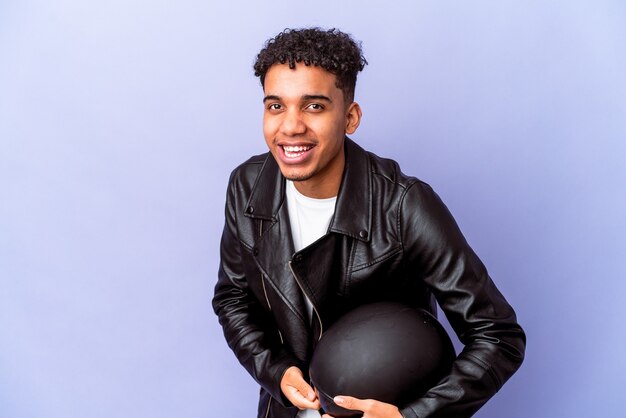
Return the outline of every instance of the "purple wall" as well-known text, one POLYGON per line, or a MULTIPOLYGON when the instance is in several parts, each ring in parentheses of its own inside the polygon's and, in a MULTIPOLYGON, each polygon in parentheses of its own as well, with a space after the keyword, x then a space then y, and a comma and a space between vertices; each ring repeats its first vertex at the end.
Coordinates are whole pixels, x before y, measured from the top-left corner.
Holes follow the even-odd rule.
POLYGON ((357 98, 364 110, 364 121, 354 139, 379 154, 397 159, 405 171, 431 183, 447 203, 470 241, 517 312, 530 338, 525 365, 477 417, 621 417, 625 408, 626 367, 624 321, 626 312, 626 7, 621 1, 491 2, 381 2, 263 3, 180 1, 176 3, 116 0, 89 4, 79 1, 9 1, 0 2, 0 416, 14 418, 238 417, 255 415, 257 389, 226 346, 210 305, 217 267, 225 188, 230 169, 250 155, 265 151, 261 131, 261 90, 251 71, 252 60, 265 39, 285 27, 317 25, 342 28, 362 40, 369 64, 359 81, 357 98))

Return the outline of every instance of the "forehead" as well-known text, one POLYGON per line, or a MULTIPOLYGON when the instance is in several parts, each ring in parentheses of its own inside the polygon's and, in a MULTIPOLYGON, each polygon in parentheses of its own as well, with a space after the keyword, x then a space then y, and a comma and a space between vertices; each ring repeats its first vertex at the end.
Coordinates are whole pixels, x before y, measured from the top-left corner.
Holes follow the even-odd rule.
POLYGON ((328 94, 341 94, 341 90, 336 85, 336 76, 320 67, 312 66, 307 66, 301 63, 297 63, 294 69, 289 68, 289 64, 275 64, 270 67, 265 76, 264 89, 265 93, 275 95, 282 96, 321 93, 328 94))

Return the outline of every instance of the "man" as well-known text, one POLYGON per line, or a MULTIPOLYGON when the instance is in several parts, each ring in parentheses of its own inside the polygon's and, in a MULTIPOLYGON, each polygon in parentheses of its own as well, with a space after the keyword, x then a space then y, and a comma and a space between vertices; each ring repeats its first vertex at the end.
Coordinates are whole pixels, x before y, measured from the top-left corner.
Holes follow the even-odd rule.
POLYGON ((511 307, 497 289, 479 259, 469 247, 447 209, 428 185, 402 173, 396 163, 363 150, 347 137, 358 129, 362 110, 353 99, 357 74, 366 64, 359 47, 350 36, 339 31, 314 29, 286 30, 269 41, 258 56, 254 67, 264 89, 264 136, 270 152, 250 159, 232 173, 228 188, 219 273, 213 304, 227 341, 241 363, 261 386, 258 417, 304 417, 319 409, 320 404, 307 378, 308 363, 316 343, 325 329, 342 314, 363 303, 385 300, 399 301, 435 312, 434 296, 465 346, 448 374, 426 394, 407 405, 392 405, 377 401, 341 396, 334 401, 345 408, 363 411, 365 418, 471 417, 521 365, 526 338, 511 307))

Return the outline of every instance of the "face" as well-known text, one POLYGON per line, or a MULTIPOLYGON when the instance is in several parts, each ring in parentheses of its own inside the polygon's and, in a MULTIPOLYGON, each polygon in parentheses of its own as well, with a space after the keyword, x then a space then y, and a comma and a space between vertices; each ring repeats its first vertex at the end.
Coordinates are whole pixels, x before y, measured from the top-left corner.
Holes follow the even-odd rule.
POLYGON ((277 162, 283 175, 294 182, 300 192, 310 197, 322 198, 336 196, 338 191, 345 163, 344 152, 344 136, 355 132, 360 120, 361 112, 358 103, 345 103, 343 93, 335 84, 337 77, 321 68, 297 63, 296 69, 290 69, 288 64, 274 64, 266 74, 264 85, 264 118, 263 127, 266 143, 277 162))

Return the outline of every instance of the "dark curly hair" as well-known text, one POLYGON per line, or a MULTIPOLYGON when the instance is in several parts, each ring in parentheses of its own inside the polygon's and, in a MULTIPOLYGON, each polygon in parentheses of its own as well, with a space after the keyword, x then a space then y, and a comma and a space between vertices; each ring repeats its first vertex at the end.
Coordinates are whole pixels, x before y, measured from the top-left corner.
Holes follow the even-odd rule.
POLYGON ((279 63, 283 64, 288 63, 290 68, 294 69, 297 63, 303 63, 308 66, 312 65, 320 67, 336 76, 336 86, 342 91, 347 104, 353 101, 356 82, 358 72, 362 71, 367 62, 363 56, 360 44, 349 35, 336 29, 325 30, 315 27, 316 28, 292 29, 286 29, 266 42, 265 46, 259 53, 253 67, 256 76, 260 77, 261 86, 264 86, 266 73, 272 65, 279 63))

